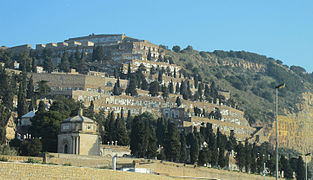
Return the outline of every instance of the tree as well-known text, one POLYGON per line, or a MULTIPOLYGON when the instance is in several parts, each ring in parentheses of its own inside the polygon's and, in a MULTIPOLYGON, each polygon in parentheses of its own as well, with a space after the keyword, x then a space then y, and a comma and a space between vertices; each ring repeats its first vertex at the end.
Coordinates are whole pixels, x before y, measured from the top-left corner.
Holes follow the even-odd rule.
POLYGON ((113 94, 119 96, 121 93, 120 84, 120 80, 118 79, 113 88, 113 94))
POLYGON ((169 92, 168 88, 164 85, 163 87, 162 85, 162 96, 165 101, 166 101, 169 96, 169 92))
POLYGON ((127 87, 125 92, 126 92, 127 95, 136 96, 138 95, 137 90, 136 92, 137 83, 135 75, 132 74, 130 77, 130 79, 127 87))
POLYGON ((181 50, 180 46, 175 45, 175 46, 172 47, 172 50, 177 53, 180 52, 180 48, 181 50))
POLYGON ((45 105, 43 101, 40 101, 38 107, 38 111, 36 112, 41 113, 42 113, 46 111, 45 105))
POLYGON ((131 154, 135 156, 136 157, 143 158, 146 154, 147 146, 148 146, 146 129, 145 126, 145 122, 148 121, 154 121, 153 115, 150 113, 145 112, 145 113, 142 114, 138 116, 135 116, 133 120, 132 125, 130 136, 130 144, 131 154))
POLYGON ((182 131, 180 134, 180 158, 179 160, 181 163, 185 163, 187 159, 187 152, 186 145, 187 147, 186 140, 186 136, 185 131, 182 131))
POLYGON ((245 155, 244 148, 241 142, 239 142, 239 143, 236 147, 235 149, 236 155, 235 157, 236 163, 238 166, 240 171, 242 171, 243 168, 245 164, 245 155))
POLYGON ((176 91, 175 90, 176 94, 180 93, 180 87, 178 81, 176 84, 176 89, 175 87, 176 91))
POLYGON ((152 57, 150 48, 149 48, 147 56, 147 60, 150 60, 148 61, 152 60, 152 57))
POLYGON ((100 46, 96 46, 93 48, 92 61, 99 61, 104 60, 105 56, 104 47, 100 46))
POLYGON ((165 146, 165 142, 166 136, 167 126, 165 121, 167 121, 162 117, 161 117, 157 119, 156 132, 156 136, 158 141, 158 145, 165 146))
POLYGON ((195 134, 195 130, 194 133, 189 136, 191 136, 190 147, 190 162, 193 164, 197 162, 198 161, 199 151, 200 150, 199 145, 199 140, 196 136, 195 134))
POLYGON ((70 66, 68 54, 66 51, 64 54, 63 52, 63 55, 61 59, 61 63, 59 65, 59 69, 64 72, 70 72, 70 66))
POLYGON ((41 98, 45 97, 47 94, 48 93, 51 91, 50 87, 47 85, 48 81, 42 80, 38 82, 38 86, 39 96, 41 98))
POLYGON ((176 123, 170 122, 168 124, 168 129, 166 137, 166 144, 164 148, 165 148, 165 153, 166 157, 169 161, 173 161, 175 162, 180 159, 179 158, 180 146, 179 135, 176 123))
POLYGON ((181 101, 179 97, 176 98, 176 104, 178 108, 181 104, 181 101))
POLYGON ((173 94, 174 92, 174 87, 172 79, 171 81, 168 88, 169 89, 169 93, 173 94))
POLYGON ((199 155, 199 161, 198 161, 200 165, 204 165, 207 164, 210 160, 210 152, 208 148, 202 148, 204 149, 200 150, 199 155))
POLYGON ((37 66, 36 59, 34 58, 32 58, 32 71, 33 73, 37 73, 37 66))
POLYGON ((85 57, 82 57, 78 59, 78 64, 77 68, 78 72, 83 74, 87 74, 88 70, 88 66, 87 66, 85 57))
POLYGON ((159 83, 162 83, 163 81, 163 71, 161 70, 159 70, 158 79, 159 83))
POLYGON ((59 134, 61 121, 62 122, 64 119, 68 118, 67 114, 64 114, 57 111, 53 111, 49 110, 51 111, 40 112, 38 113, 31 119, 32 125, 30 130, 33 137, 40 138, 42 138, 42 149, 45 153, 45 151, 52 152, 57 152, 57 135, 59 134))
POLYGON ((145 123, 146 132, 147 140, 147 144, 146 157, 149 158, 155 158, 157 155, 157 141, 156 137, 155 128, 151 125, 151 121, 150 120, 146 120, 145 123))
POLYGON ((46 57, 44 61, 44 65, 43 66, 44 70, 48 72, 49 73, 51 73, 55 68, 55 67, 52 61, 51 57, 46 57))
POLYGON ((41 141, 37 138, 33 138, 35 139, 28 139, 23 141, 21 145, 21 154, 24 156, 38 156, 39 154, 42 150, 42 145, 41 141))
POLYGON ((118 117, 115 122, 115 129, 114 133, 116 134, 115 136, 115 140, 118 141, 118 144, 124 146, 128 145, 129 144, 129 140, 128 135, 126 129, 125 123, 122 118, 118 117))
POLYGON ((28 108, 26 102, 26 90, 25 83, 27 82, 20 82, 18 96, 18 103, 17 108, 18 116, 20 119, 23 115, 27 113, 28 108))
POLYGON ((158 96, 159 95, 158 91, 159 93, 159 82, 157 81, 152 81, 154 82, 150 83, 149 88, 149 94, 151 94, 151 96, 158 96))
POLYGON ((305 169, 304 162, 301 156, 299 156, 297 160, 296 176, 297 180, 304 180, 305 178, 305 169))

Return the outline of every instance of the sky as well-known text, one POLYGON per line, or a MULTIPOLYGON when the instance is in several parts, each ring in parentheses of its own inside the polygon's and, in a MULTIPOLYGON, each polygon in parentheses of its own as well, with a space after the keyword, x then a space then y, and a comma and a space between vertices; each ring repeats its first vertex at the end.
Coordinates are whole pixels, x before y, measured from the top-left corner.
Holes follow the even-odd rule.
POLYGON ((148 40, 153 43, 166 45, 170 48, 174 45, 178 45, 183 48, 190 44, 194 49, 201 51, 228 50, 238 51, 242 50, 257 53, 280 60, 289 66, 294 65, 304 67, 310 74, 313 70, 313 0, 192 0, 152 0, 55 0, 51 1, 41 0, 0 0, 0 46, 13 46, 25 44, 31 44, 34 48, 36 44, 43 44, 53 42, 60 42, 72 37, 84 36, 92 33, 99 34, 125 34, 131 37, 148 40))

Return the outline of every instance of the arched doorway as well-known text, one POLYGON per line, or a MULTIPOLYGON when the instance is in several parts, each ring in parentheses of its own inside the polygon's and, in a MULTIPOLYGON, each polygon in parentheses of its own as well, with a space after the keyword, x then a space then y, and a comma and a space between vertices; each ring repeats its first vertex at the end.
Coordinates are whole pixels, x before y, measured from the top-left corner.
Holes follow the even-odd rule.
POLYGON ((68 145, 66 144, 64 144, 64 148, 63 151, 66 155, 68 152, 68 145))

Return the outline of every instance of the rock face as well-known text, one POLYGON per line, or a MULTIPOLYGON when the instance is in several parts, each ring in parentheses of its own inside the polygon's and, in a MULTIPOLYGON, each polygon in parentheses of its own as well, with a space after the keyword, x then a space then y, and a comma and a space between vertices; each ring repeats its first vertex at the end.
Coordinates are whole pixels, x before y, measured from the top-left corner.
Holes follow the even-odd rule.
MULTIPOLYGON (((280 147, 286 147, 290 148, 295 149, 303 153, 306 153, 313 149, 313 130, 312 132, 313 126, 313 93, 303 93, 303 99, 304 99, 303 103, 298 105, 300 112, 296 113, 288 114, 285 116, 278 116, 278 142, 280 147)), ((276 136, 275 131, 276 127, 275 124, 276 122, 274 121, 268 135, 270 143, 275 144, 275 138, 276 136)))

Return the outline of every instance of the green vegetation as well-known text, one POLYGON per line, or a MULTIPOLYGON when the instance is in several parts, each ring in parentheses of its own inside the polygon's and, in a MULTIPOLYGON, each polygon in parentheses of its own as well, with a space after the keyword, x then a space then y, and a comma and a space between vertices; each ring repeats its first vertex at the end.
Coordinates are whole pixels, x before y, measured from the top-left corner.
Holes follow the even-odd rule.
MULTIPOLYGON (((289 67, 285 65, 279 60, 275 60, 271 58, 253 53, 242 51, 231 51, 227 52, 218 50, 213 52, 199 52, 189 47, 179 52, 176 46, 172 51, 164 49, 167 57, 171 57, 174 63, 184 67, 183 74, 187 77, 193 77, 198 80, 198 74, 203 78, 203 82, 208 83, 214 82, 217 90, 229 90, 231 93, 231 98, 234 103, 234 107, 244 111, 246 117, 252 125, 257 122, 263 122, 265 123, 273 121, 273 111, 275 96, 275 86, 281 83, 286 83, 286 88, 279 90, 280 114, 283 114, 285 109, 290 112, 298 112, 299 110, 295 104, 302 102, 302 93, 307 91, 312 92, 313 86, 313 73, 307 73, 303 68, 296 66, 289 67)), ((185 99, 188 95, 185 92, 185 99)), ((199 85, 195 81, 195 86, 199 85)))

